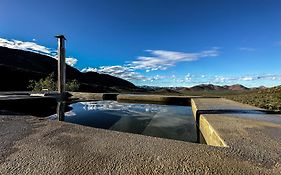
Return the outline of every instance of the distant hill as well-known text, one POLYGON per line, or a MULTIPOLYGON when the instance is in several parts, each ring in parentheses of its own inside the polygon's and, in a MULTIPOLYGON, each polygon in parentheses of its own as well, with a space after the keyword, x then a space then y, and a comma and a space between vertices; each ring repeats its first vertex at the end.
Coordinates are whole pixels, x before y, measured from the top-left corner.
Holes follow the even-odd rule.
POLYGON ((246 91, 251 89, 249 88, 248 88, 242 85, 238 84, 233 85, 229 86, 225 85, 226 86, 221 86, 210 84, 200 84, 202 85, 198 85, 188 88, 177 88, 177 91, 185 93, 183 92, 188 92, 192 91, 190 92, 199 91, 246 91))
MULTIPOLYGON (((57 60, 51 57, 27 51, 6 48, 4 47, 0 47, 0 80, 1 82, 0 91, 23 91, 28 90, 27 87, 29 83, 29 80, 38 80, 47 76, 52 72, 57 73, 57 60)), ((79 91, 98 92, 115 92, 130 91, 134 91, 139 89, 133 84, 127 81, 120 78, 114 77, 109 75, 101 74, 95 72, 91 72, 83 73, 76 69, 68 65, 67 64, 66 71, 66 78, 69 80, 77 79, 81 85, 79 91)))
POLYGON ((164 87, 146 86, 141 86, 141 88, 145 89, 150 92, 160 93, 167 94, 177 94, 175 93, 189 94, 195 92, 216 92, 231 91, 235 92, 236 91, 247 91, 256 90, 265 89, 267 88, 263 86, 254 88, 249 88, 239 84, 232 85, 228 86, 229 85, 221 86, 210 84, 201 84, 191 87, 164 87))
POLYGON ((181 93, 177 91, 172 89, 164 88, 158 88, 160 89, 156 89, 150 92, 153 92, 151 93, 162 94, 177 94, 181 93))
POLYGON ((235 85, 228 86, 224 86, 224 88, 228 89, 226 90, 240 91, 250 90, 251 89, 239 84, 235 84, 235 85))
POLYGON ((200 85, 194 86, 189 89, 192 91, 205 91, 220 90, 225 90, 225 88, 220 86, 218 86, 211 84, 202 84, 200 85))

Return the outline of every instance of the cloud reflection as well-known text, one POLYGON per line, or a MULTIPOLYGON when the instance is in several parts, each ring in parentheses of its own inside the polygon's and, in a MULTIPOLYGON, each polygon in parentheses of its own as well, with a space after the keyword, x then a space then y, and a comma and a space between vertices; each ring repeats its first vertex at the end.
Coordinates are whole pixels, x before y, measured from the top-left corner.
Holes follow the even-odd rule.
POLYGON ((120 111, 137 112, 141 112, 152 113, 163 112, 167 111, 167 107, 164 106, 166 105, 145 104, 135 104, 123 103, 119 103, 115 101, 95 101, 93 102, 81 102, 79 103, 83 105, 83 109, 87 111, 91 111, 95 110, 96 111, 100 110, 113 111, 120 111))

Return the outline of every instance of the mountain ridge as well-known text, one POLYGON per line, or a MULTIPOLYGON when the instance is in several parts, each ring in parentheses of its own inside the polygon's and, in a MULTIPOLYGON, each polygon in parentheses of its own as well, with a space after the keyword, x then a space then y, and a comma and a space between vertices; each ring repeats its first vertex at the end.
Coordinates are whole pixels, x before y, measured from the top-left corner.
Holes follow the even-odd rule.
MULTIPOLYGON (((28 51, 25 51, 16 49, 12 49, 0 46, 0 78, 1 82, 0 91, 26 91, 30 80, 38 80, 47 76, 52 73, 55 73, 55 77, 57 74, 57 60, 49 56, 44 55, 28 51)), ((123 79, 104 74, 100 74, 95 72, 90 72, 84 73, 73 67, 66 65, 66 79, 71 80, 75 79, 79 81, 80 85, 79 91, 96 92, 113 92, 130 91, 134 91, 139 89, 132 83, 123 79)))
POLYGON ((228 91, 245 91, 263 89, 267 89, 267 88, 263 86, 251 88, 249 88, 240 84, 227 85, 219 86, 221 85, 207 84, 200 84, 190 87, 165 87, 147 86, 139 86, 142 88, 149 90, 160 90, 167 89, 179 92, 190 91, 228 91))
MULTIPOLYGON (((47 76, 52 73, 55 73, 56 78, 57 66, 57 60, 49 56, 36 53, 29 51, 25 51, 16 49, 12 49, 0 46, 0 78, 1 82, 0 91, 26 91, 29 84, 29 80, 38 80, 47 76)), ((244 91, 266 89, 266 87, 260 86, 262 87, 250 88, 246 87, 240 84, 228 85, 221 86, 210 84, 201 84, 191 87, 168 87, 136 86, 132 83, 126 80, 106 74, 102 74, 95 72, 82 72, 75 68, 68 65, 66 65, 66 79, 71 80, 75 79, 79 81, 80 85, 79 91, 86 92, 140 92, 144 93, 148 92, 177 94, 179 93, 203 91, 244 91)))

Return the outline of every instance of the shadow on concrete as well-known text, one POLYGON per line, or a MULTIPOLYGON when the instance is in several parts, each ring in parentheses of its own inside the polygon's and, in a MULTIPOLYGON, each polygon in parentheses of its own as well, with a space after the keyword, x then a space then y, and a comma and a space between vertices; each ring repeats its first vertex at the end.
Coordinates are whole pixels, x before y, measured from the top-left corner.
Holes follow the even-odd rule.
POLYGON ((21 98, 10 98, 4 99, 4 98, 0 100, 0 111, 2 111, 3 115, 16 115, 14 114, 21 115, 31 115, 39 117, 45 117, 53 114, 57 112, 56 111, 57 102, 55 98, 47 98, 33 97, 35 98, 27 97, 23 97, 21 98))
POLYGON ((263 109, 259 110, 250 110, 246 109, 248 110, 240 109, 218 109, 214 110, 197 110, 196 115, 197 117, 197 115, 206 114, 281 114, 281 112, 279 111, 261 110, 263 109))

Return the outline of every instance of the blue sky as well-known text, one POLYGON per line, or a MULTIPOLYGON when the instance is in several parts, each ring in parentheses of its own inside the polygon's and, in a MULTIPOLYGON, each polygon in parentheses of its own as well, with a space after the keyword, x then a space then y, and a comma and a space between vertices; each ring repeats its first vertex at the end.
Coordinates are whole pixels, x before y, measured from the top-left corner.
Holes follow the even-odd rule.
POLYGON ((208 83, 221 85, 238 83, 251 87, 264 85, 269 86, 281 85, 281 72, 280 68, 281 62, 281 0, 275 0, 93 0, 85 1, 63 0, 58 1, 54 0, 43 1, 35 0, 1 0, 0 11, 0 45, 18 49, 29 50, 46 54, 54 54, 56 47, 56 40, 53 36, 57 34, 64 34, 67 39, 67 54, 70 64, 82 71, 96 71, 102 73, 106 73, 126 79, 138 85, 169 86, 192 86, 197 84, 208 83))

